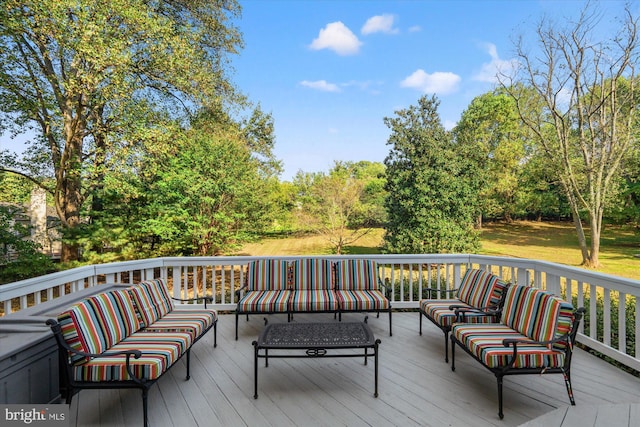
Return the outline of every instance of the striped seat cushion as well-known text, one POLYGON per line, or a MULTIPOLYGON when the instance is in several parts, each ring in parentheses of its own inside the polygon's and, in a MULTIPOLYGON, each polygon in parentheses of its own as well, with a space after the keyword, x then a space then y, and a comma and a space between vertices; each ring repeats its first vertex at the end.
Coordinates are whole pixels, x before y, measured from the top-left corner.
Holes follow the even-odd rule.
MULTIPOLYGON (((131 356, 130 360, 133 370, 133 374, 140 379, 153 380, 159 378, 181 355, 185 353, 193 341, 190 334, 181 332, 163 333, 160 339, 158 332, 139 332, 115 345, 109 352, 128 350, 138 350, 142 352, 142 356, 138 360, 131 356)), ((78 381, 122 381, 131 379, 126 369, 126 356, 107 356, 97 357, 81 365, 74 366, 72 374, 74 379, 78 381)))
POLYGON ((507 285, 507 284, 498 277, 489 272, 476 269, 469 269, 464 274, 457 292, 456 297, 463 302, 473 307, 481 308, 493 306, 498 304, 507 285))
POLYGON ((136 285, 129 288, 129 291, 141 317, 142 323, 146 326, 150 325, 174 309, 174 305, 165 282, 163 279, 156 279, 141 282, 136 285))
POLYGON ((286 260, 271 259, 259 259, 248 263, 247 274, 246 279, 248 287, 248 291, 258 291, 281 290, 290 289, 288 276, 289 272, 288 263, 286 260))
POLYGON ((286 312, 288 309, 288 303, 290 298, 291 292, 290 290, 282 290, 272 291, 253 291, 247 292, 239 302, 238 307, 238 312, 247 313, 255 312, 262 313, 286 312))
MULTIPOLYGON (((128 291, 123 289, 101 293, 78 302, 62 313, 58 317, 64 339, 73 349, 87 353, 98 354, 103 352, 140 329, 141 325, 132 300, 128 291)), ((72 363, 81 363, 88 359, 78 354, 69 356, 72 363)))
POLYGON ((335 263, 336 277, 336 290, 378 290, 378 270, 377 263, 371 260, 353 259, 341 260, 335 263))
POLYGON ((298 290, 292 291, 291 297, 289 303, 289 310, 296 312, 329 311, 338 311, 338 301, 333 291, 324 289, 307 290, 298 290))
POLYGON ((193 341, 197 339, 217 321, 217 311, 209 309, 195 309, 191 310, 174 310, 149 326, 144 330, 147 332, 186 332, 190 334, 193 341))
MULTIPOLYGON (((458 323, 453 326, 452 335, 466 347, 489 368, 497 368, 506 366, 510 363, 513 353, 513 347, 505 347, 502 343, 504 339, 529 339, 528 337, 503 324, 468 324, 458 323)), ((518 344, 518 355, 513 367, 518 368, 558 368, 564 365, 565 353, 555 349, 551 349, 544 345, 533 344, 518 344)))
POLYGON ((343 311, 368 311, 389 310, 389 301, 381 291, 375 290, 339 290, 335 291, 339 304, 340 309, 343 311))
POLYGON ((573 308, 571 304, 550 293, 534 288, 526 286, 510 286, 507 291, 501 323, 536 341, 548 341, 556 338, 570 331, 574 315, 573 308))
POLYGON ((331 260, 323 259, 308 258, 306 259, 300 259, 293 261, 291 265, 293 288, 294 290, 303 289, 333 289, 334 285, 332 265, 331 260))
MULTIPOLYGON (((420 310, 439 325, 443 327, 451 327, 456 321, 455 309, 453 310, 448 308, 453 305, 465 307, 471 307, 467 304, 465 304, 458 300, 452 299, 444 299, 438 300, 430 299, 420 300, 420 310)), ((467 312, 464 317, 464 323, 493 323, 497 321, 496 316, 487 315, 479 313, 467 312)))

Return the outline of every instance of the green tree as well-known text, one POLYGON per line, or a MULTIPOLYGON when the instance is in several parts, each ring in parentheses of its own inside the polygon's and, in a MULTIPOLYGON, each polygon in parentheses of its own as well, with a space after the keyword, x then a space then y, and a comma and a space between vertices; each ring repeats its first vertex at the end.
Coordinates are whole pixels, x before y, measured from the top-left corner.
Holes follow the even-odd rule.
POLYGON ((514 102, 508 95, 497 92, 490 92, 474 98, 462 115, 461 119, 453 131, 456 143, 474 168, 480 189, 480 197, 482 213, 477 222, 481 223, 482 215, 491 218, 502 217, 509 222, 516 213, 516 200, 519 189, 519 173, 525 156, 526 140, 514 102))
POLYGON ((299 223, 309 230, 321 234, 326 237, 335 253, 341 254, 346 246, 354 243, 372 230, 372 226, 380 221, 379 212, 372 206, 377 196, 370 193, 376 185, 371 183, 379 179, 380 165, 369 162, 347 162, 337 161, 328 174, 320 173, 298 173, 294 181, 298 191, 297 203, 295 209, 297 213, 299 223))
POLYGON ((478 236, 473 226, 478 209, 478 188, 473 179, 474 171, 467 168, 463 156, 459 155, 450 135, 442 126, 437 110, 439 102, 436 98, 423 96, 419 100, 417 105, 396 112, 396 117, 384 119, 385 124, 392 130, 388 142, 392 149, 385 160, 386 170, 386 190, 388 194, 385 204, 388 217, 383 246, 384 251, 390 253, 425 253, 474 252, 478 247, 478 236))
MULTIPOLYGON (((226 76, 228 69, 228 55, 235 53, 242 43, 240 35, 230 21, 239 15, 240 8, 236 1, 213 2, 202 0, 153 1, 139 0, 86 1, 81 0, 5 0, 0 8, 0 116, 3 122, 0 127, 12 127, 19 132, 25 127, 33 127, 37 134, 29 154, 21 161, 15 158, 0 165, 3 169, 26 176, 51 192, 62 224, 69 231, 80 225, 80 213, 90 194, 101 187, 107 170, 118 165, 113 160, 141 142, 154 145, 168 118, 179 118, 203 106, 221 109, 224 101, 236 100, 235 93, 226 76), (39 180, 46 175, 55 177, 54 185, 48 186, 39 180)), ((63 244, 62 261, 73 261, 78 255, 75 245, 63 244)), ((101 204, 97 196, 94 200, 96 208, 101 204)))
POLYGON ((594 36, 600 17, 589 3, 583 10, 578 20, 566 27, 542 20, 537 29, 538 52, 534 53, 520 41, 517 46, 517 53, 522 65, 516 76, 502 76, 504 89, 515 99, 519 114, 526 127, 532 132, 563 188, 570 207, 582 255, 582 265, 599 267, 600 240, 604 213, 609 203, 616 198, 616 192, 620 187, 621 166, 637 135, 637 60, 639 52, 638 37, 638 20, 627 7, 620 32, 608 42, 594 36), (588 222, 590 235, 588 240, 583 223, 583 214, 588 222), (531 102, 542 104, 542 109, 529 109, 531 102))

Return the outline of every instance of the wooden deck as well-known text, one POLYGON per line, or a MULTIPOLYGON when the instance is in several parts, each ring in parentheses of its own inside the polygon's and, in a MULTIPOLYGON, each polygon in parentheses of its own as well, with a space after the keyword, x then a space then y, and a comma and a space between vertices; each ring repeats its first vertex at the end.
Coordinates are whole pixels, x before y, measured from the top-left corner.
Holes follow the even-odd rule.
MULTIPOLYGON (((192 348, 191 381, 185 381, 184 361, 174 367, 151 388, 149 398, 150 425, 155 426, 432 426, 580 426, 588 425, 627 426, 640 425, 640 378, 628 374, 581 350, 574 354, 572 377, 576 406, 570 407, 562 375, 535 375, 505 377, 504 420, 497 416, 497 388, 494 376, 463 352, 458 351, 455 372, 444 362, 443 333, 425 319, 422 337, 418 333, 418 312, 398 312, 393 314, 394 336, 388 337, 388 316, 369 316, 369 325, 380 340, 379 398, 373 397, 374 381, 373 358, 366 367, 359 358, 295 359, 272 359, 268 368, 259 368, 259 399, 253 399, 253 342, 264 324, 260 315, 240 320, 240 340, 234 341, 234 315, 221 315, 218 324, 218 347, 214 349, 212 331, 192 348)), ((142 426, 142 405, 140 390, 83 390, 74 397, 70 412, 71 426, 142 426)), ((331 314, 296 315, 294 321, 334 321, 331 314)), ((343 315, 343 320, 363 320, 364 314, 343 315)), ((269 316, 269 322, 286 321, 286 316, 269 316)))

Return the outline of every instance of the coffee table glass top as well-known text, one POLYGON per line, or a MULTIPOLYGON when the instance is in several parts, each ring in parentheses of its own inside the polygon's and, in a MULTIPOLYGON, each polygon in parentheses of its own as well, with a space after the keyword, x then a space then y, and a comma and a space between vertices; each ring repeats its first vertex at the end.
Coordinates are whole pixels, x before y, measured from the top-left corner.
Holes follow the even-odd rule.
POLYGON ((276 323, 267 325, 258 338, 258 347, 263 348, 340 348, 345 347, 352 348, 373 346, 376 342, 373 334, 367 324, 363 322, 333 322, 329 323, 276 323))

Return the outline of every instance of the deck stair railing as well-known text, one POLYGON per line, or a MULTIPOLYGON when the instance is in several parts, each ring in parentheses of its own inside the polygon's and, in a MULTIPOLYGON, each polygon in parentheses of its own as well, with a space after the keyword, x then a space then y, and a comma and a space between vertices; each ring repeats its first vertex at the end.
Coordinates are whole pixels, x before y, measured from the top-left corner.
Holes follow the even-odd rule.
MULTIPOLYGON (((489 270, 510 282, 529 285, 555 293, 572 302, 576 306, 585 306, 587 312, 578 335, 578 341, 630 368, 640 371, 640 306, 637 302, 640 296, 640 281, 594 272, 587 270, 538 260, 463 254, 388 255, 342 256, 353 258, 373 258, 379 263, 381 279, 392 289, 392 305, 394 309, 417 309, 424 287, 455 288, 466 268, 479 268, 489 270)), ((245 267, 248 262, 259 257, 238 256, 234 257, 167 257, 85 266, 0 286, 0 316, 8 315, 34 305, 91 287, 109 283, 135 283, 141 280, 161 277, 167 280, 175 297, 214 296, 214 308, 222 311, 235 309, 237 303, 234 291, 244 284, 245 267)), ((296 257, 276 257, 290 260, 296 257)))

